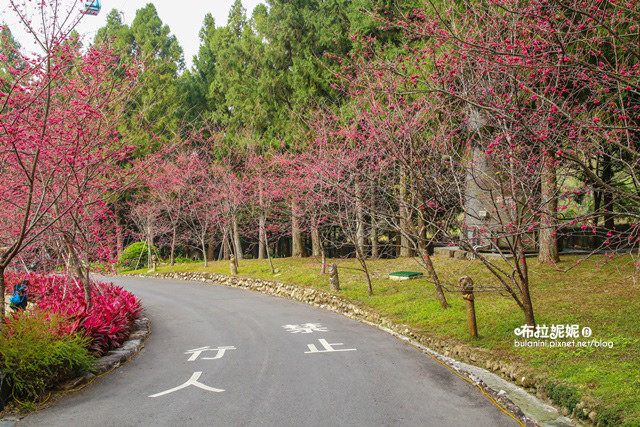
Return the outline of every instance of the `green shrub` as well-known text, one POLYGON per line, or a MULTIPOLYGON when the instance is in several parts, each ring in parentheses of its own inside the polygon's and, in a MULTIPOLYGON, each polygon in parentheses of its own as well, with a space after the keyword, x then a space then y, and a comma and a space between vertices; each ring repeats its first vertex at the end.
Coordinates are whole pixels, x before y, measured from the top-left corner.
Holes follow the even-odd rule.
POLYGON ((187 257, 175 257, 174 260, 174 262, 179 264, 190 263, 197 262, 187 257))
MULTIPOLYGON (((579 391, 575 388, 560 383, 548 382, 545 386, 545 391, 550 399, 559 406, 567 407, 566 408, 573 412, 581 399, 579 391)), ((583 415, 579 410, 577 416, 583 417, 583 415)))
POLYGON ((635 424, 628 423, 622 424, 621 418, 619 413, 611 408, 599 407, 596 411, 596 417, 595 422, 598 427, 614 427, 623 425, 626 426, 632 426, 635 424))
POLYGON ((8 319, 7 324, 3 325, 0 334, 0 370, 6 374, 13 388, 14 398, 27 402, 34 402, 48 389, 62 381, 84 374, 90 370, 94 359, 89 353, 87 349, 89 338, 75 334, 70 335, 63 332, 65 325, 65 319, 48 315, 38 311, 19 313, 8 319))
MULTIPOLYGON (((123 252, 119 258, 120 267, 127 269, 134 269, 147 265, 148 250, 148 246, 146 242, 137 242, 128 246, 123 252)), ((157 253, 157 248, 151 244, 151 253, 157 253)))

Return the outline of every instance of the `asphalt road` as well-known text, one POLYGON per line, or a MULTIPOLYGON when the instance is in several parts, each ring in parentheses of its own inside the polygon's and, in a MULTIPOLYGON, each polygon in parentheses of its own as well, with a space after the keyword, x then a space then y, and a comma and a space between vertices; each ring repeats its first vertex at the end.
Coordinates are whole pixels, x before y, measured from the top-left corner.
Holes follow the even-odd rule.
POLYGON ((249 291, 197 283, 134 278, 117 278, 114 282, 132 291, 142 299, 152 323, 152 335, 143 351, 129 363, 96 381, 85 389, 62 398, 55 406, 23 419, 18 426, 411 426, 516 426, 516 422, 497 408, 471 386, 415 348, 379 330, 333 313, 302 304, 249 291))

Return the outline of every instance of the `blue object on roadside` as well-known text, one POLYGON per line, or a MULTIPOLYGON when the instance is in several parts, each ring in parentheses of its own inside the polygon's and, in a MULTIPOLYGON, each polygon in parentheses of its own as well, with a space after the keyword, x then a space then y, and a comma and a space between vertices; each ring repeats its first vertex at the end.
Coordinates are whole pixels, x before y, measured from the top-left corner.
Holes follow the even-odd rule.
POLYGON ((11 308, 18 309, 22 309, 26 308, 28 300, 28 290, 27 286, 28 282, 27 280, 23 280, 18 283, 14 285, 14 290, 9 302, 10 302, 11 308))

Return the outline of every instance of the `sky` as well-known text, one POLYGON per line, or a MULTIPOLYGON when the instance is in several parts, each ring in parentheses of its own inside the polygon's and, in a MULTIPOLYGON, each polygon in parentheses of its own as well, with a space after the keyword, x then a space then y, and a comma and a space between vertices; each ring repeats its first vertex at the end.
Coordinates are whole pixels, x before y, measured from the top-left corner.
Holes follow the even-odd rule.
MULTIPOLYGON (((105 25, 107 14, 114 8, 124 13, 124 22, 130 26, 134 18, 136 11, 149 3, 154 4, 162 21, 170 27, 171 31, 177 38, 184 52, 185 61, 187 68, 191 68, 193 56, 197 54, 199 43, 198 34, 206 13, 211 13, 215 20, 216 26, 222 26, 226 24, 228 13, 234 0, 157 0, 153 1, 145 0, 102 0, 102 10, 98 16, 84 16, 77 29, 79 33, 92 40, 98 29, 105 25)), ((17 16, 11 9, 9 0, 0 0, 0 23, 7 24, 12 32, 23 48, 29 49, 33 44, 32 38, 24 32, 17 16)), ((251 12, 256 5, 263 2, 262 0, 242 0, 243 5, 247 11, 247 15, 251 17, 251 12)), ((64 4, 70 6, 82 4, 71 0, 59 0, 64 4)), ((22 3, 22 0, 13 0, 18 3, 22 3)), ((31 0, 32 4, 36 2, 31 0)))

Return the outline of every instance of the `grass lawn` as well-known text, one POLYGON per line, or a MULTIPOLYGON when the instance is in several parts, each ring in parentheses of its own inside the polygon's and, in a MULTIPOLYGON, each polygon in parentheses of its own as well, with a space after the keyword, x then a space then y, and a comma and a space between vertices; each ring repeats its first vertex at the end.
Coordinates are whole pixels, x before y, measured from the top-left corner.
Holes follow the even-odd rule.
MULTIPOLYGON (((623 416, 627 425, 640 426, 640 285, 633 280, 634 264, 628 255, 607 263, 585 262, 564 274, 553 267, 537 266, 534 258, 530 260, 531 289, 537 325, 575 324, 593 329, 592 340, 613 342, 613 348, 514 348, 514 329, 524 324, 524 314, 511 298, 492 292, 476 292, 476 309, 480 339, 472 339, 467 335, 465 303, 459 293, 448 293, 447 298, 452 307, 446 310, 440 309, 432 286, 425 278, 400 282, 388 280, 388 273, 396 271, 421 271, 416 260, 410 258, 369 261, 375 295, 367 296, 366 281, 361 271, 344 268, 339 269, 342 296, 370 307, 397 323, 406 324, 426 334, 486 348, 531 367, 553 380, 561 381, 623 416)), ((295 259, 273 259, 278 272, 272 276, 266 260, 241 260, 239 268, 239 275, 273 280, 328 290, 328 277, 320 275, 320 262, 313 258, 295 259)), ((478 261, 458 260, 439 256, 434 258, 436 270, 445 282, 454 284, 463 275, 471 276, 477 286, 490 285, 496 282, 478 261)), ((202 263, 190 263, 173 266, 160 265, 157 272, 196 271, 229 274, 229 262, 211 262, 206 269, 202 263)), ((333 260, 341 267, 359 268, 356 260, 333 260)), ((577 258, 566 256, 558 266, 563 269, 573 265, 577 258)), ((146 273, 146 269, 130 273, 146 273)))

